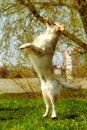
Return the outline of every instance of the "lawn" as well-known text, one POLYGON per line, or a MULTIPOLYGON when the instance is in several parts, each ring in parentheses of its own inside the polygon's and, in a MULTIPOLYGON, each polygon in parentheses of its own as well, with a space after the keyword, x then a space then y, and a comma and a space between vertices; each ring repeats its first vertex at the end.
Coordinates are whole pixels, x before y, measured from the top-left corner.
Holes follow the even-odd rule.
POLYGON ((47 118, 43 118, 42 116, 45 110, 45 106, 43 101, 41 97, 36 96, 36 98, 28 96, 28 94, 3 94, 5 95, 0 95, 0 130, 87 130, 87 99, 82 97, 78 98, 78 96, 75 98, 67 97, 69 98, 59 98, 58 102, 57 103, 57 112, 58 118, 56 119, 52 119, 50 118, 51 114, 51 111, 47 118))

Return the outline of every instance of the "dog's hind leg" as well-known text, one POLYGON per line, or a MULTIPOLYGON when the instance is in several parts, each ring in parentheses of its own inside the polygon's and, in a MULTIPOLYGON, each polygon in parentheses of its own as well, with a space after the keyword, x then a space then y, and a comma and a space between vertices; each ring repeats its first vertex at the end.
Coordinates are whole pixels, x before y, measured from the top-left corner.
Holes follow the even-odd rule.
POLYGON ((49 96, 43 95, 43 98, 46 105, 46 110, 43 116, 43 117, 47 117, 50 109, 50 99, 47 97, 49 96))
POLYGON ((47 90, 46 82, 43 80, 41 80, 41 86, 43 98, 46 105, 46 110, 43 116, 43 117, 47 117, 50 109, 50 100, 48 96, 47 92, 46 88, 47 90))
POLYGON ((51 96, 51 100, 52 108, 52 113, 51 118, 53 119, 57 117, 56 110, 56 105, 57 97, 55 96, 51 96))

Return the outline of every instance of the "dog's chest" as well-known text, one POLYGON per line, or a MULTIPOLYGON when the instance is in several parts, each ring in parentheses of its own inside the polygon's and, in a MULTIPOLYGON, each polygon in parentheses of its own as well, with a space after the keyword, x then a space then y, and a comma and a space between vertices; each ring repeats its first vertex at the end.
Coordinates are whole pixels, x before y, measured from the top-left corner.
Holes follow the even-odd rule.
POLYGON ((54 39, 51 35, 43 34, 45 35, 41 35, 34 40, 33 45, 37 47, 43 49, 41 50, 46 50, 46 48, 53 48, 53 43, 54 39))
POLYGON ((47 72, 47 70, 51 65, 52 67, 52 59, 53 55, 52 54, 48 54, 43 56, 38 57, 30 54, 30 59, 36 71, 38 71, 42 72, 46 70, 47 72))

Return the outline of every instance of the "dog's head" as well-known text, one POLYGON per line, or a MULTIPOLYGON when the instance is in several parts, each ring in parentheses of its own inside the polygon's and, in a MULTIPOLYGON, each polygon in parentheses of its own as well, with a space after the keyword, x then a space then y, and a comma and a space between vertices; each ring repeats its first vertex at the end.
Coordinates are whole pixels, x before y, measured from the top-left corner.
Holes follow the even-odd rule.
POLYGON ((53 23, 51 19, 47 18, 46 20, 47 32, 52 33, 50 32, 54 33, 52 32, 56 33, 61 32, 63 31, 65 27, 64 24, 61 24, 61 25, 53 23))

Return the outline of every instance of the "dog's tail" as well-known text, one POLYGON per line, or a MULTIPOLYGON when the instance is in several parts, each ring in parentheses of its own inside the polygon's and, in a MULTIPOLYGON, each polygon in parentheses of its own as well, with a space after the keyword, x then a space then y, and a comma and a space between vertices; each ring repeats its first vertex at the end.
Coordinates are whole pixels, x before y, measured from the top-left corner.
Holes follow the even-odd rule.
POLYGON ((60 82, 62 86, 63 87, 72 89, 77 90, 82 88, 82 86, 81 85, 77 85, 66 82, 60 82))

